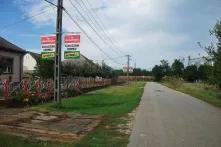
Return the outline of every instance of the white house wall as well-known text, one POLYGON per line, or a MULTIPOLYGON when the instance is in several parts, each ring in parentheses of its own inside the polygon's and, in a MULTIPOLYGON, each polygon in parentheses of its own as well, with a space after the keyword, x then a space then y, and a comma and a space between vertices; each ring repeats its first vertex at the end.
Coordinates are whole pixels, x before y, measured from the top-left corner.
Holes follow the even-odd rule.
POLYGON ((23 61, 23 71, 26 72, 30 72, 34 71, 37 64, 36 60, 28 53, 24 56, 23 61))

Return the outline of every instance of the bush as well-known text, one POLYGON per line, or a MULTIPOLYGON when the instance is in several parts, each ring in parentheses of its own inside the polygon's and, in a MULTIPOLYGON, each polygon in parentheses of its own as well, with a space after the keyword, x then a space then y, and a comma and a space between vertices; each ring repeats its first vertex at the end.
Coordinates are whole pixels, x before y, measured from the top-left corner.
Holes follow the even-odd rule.
POLYGON ((221 92, 219 92, 218 94, 217 92, 217 96, 220 100, 221 98, 221 92))
POLYGON ((3 91, 0 87, 0 96, 3 96, 3 91))
POLYGON ((183 80, 179 78, 171 77, 166 77, 165 76, 164 81, 168 83, 175 88, 177 88, 181 86, 182 86, 183 82, 183 80))
POLYGON ((189 82, 193 82, 197 80, 198 80, 198 73, 197 66, 195 65, 190 65, 189 67, 188 65, 184 71, 184 79, 189 82))
POLYGON ((14 96, 13 98, 12 96, 11 102, 11 106, 9 103, 10 106, 14 107, 18 107, 22 105, 23 103, 22 99, 20 97, 16 96, 14 96))
POLYGON ((73 89, 68 89, 66 90, 65 91, 65 97, 72 97, 77 95, 78 93, 73 89))
POLYGON ((20 91, 13 96, 12 97, 11 101, 12 103, 13 108, 14 107, 18 107, 23 106, 28 103, 29 99, 29 96, 26 94, 20 91))
POLYGON ((29 104, 31 105, 35 105, 41 102, 41 100, 38 96, 34 95, 33 95, 29 97, 29 104))
POLYGON ((27 105, 35 105, 41 102, 41 98, 37 97, 39 96, 34 95, 30 95, 25 93, 21 91, 14 93, 14 96, 12 96, 11 101, 11 102, 10 106, 15 107, 21 107, 27 105))
POLYGON ((163 69, 164 68, 160 65, 156 65, 152 70, 152 74, 153 74, 155 82, 156 81, 161 81, 164 76, 163 69))

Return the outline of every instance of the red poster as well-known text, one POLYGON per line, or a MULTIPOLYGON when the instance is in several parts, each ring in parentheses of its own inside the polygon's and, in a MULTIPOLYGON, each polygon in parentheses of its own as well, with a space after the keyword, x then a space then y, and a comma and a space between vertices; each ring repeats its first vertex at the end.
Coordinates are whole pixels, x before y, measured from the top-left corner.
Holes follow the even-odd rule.
POLYGON ((80 34, 67 34, 69 35, 65 35, 64 39, 64 43, 68 44, 72 44, 73 42, 73 44, 80 43, 80 34))
POLYGON ((41 39, 41 43, 42 45, 49 44, 56 44, 56 35, 52 35, 48 36, 42 36, 41 39))

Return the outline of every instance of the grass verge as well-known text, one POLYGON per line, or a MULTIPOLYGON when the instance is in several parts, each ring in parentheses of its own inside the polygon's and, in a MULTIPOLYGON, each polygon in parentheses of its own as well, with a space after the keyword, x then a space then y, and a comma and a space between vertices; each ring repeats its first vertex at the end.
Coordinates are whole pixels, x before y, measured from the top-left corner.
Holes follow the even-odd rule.
POLYGON ((187 83, 179 81, 172 81, 174 82, 168 81, 164 81, 162 84, 168 87, 176 90, 190 95, 204 101, 220 108, 221 108, 221 91, 219 90, 214 86, 208 85, 209 84, 197 83, 187 83))
MULTIPOLYGON (((145 83, 141 82, 134 83, 130 83, 129 85, 117 86, 113 86, 103 89, 91 92, 73 98, 67 99, 62 100, 62 106, 58 107, 56 104, 52 103, 37 106, 32 108, 32 109, 40 111, 50 111, 73 112, 77 112, 87 114, 96 115, 100 115, 104 116, 104 119, 100 125, 94 130, 87 135, 80 141, 75 144, 64 144, 60 146, 65 146, 70 147, 68 146, 85 147, 113 147, 111 146, 123 147, 127 146, 129 140, 129 136, 130 135, 118 130, 121 129, 122 131, 122 126, 126 126, 128 121, 127 116, 133 109, 137 107, 140 101, 143 91, 145 83)), ((15 138, 7 135, 0 135, 0 140, 5 139, 3 143, 9 146, 13 144, 13 146, 17 147, 16 144, 18 144, 18 147, 27 145, 31 147, 34 146, 38 147, 39 146, 58 146, 58 144, 53 145, 53 143, 39 142, 33 142, 28 139, 23 139, 19 137, 15 138)), ((0 141, 0 146, 2 145, 2 141, 0 141)))
POLYGON ((74 143, 63 143, 55 142, 45 141, 41 141, 30 138, 24 138, 16 136, 5 134, 0 134, 0 147, 73 147, 74 143))

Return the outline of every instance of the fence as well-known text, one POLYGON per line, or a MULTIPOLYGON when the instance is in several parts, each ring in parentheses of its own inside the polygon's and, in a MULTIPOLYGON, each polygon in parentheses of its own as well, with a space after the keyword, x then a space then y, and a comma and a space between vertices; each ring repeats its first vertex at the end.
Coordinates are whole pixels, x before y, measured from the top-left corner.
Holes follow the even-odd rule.
MULTIPOLYGON (((7 80, 3 80, 0 84, 0 97, 5 98, 3 99, 8 99, 13 96, 21 92, 27 95, 37 96, 43 98, 49 98, 53 97, 54 86, 53 82, 54 81, 50 79, 48 80, 43 80, 39 79, 35 80, 29 80, 25 79, 21 82, 16 84, 15 83, 11 83, 7 80)), ((71 90, 80 93, 85 89, 88 89, 98 87, 102 87, 110 85, 113 83, 111 79, 90 78, 89 78, 64 78, 62 79, 61 90, 63 95, 66 90, 71 90)))
POLYGON ((124 76, 120 76, 119 79, 123 80, 127 80, 128 79, 130 81, 153 81, 154 78, 151 76, 128 76, 130 77, 124 76))

